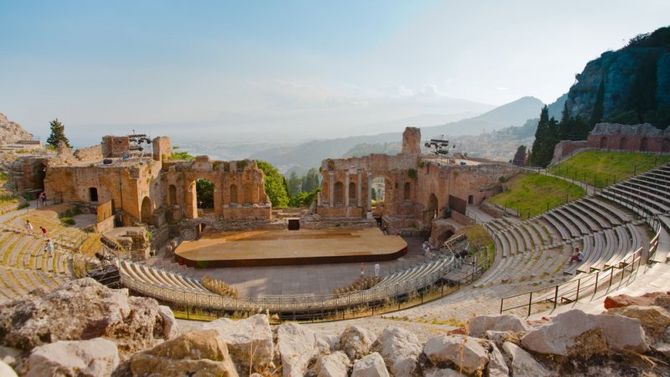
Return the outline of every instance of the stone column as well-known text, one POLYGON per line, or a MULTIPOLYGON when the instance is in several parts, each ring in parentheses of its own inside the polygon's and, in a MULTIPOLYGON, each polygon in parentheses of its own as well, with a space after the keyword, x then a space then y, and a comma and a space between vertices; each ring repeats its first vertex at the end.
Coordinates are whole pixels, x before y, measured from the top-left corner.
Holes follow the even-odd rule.
POLYGON ((348 171, 345 177, 344 189, 345 199, 345 207, 349 207, 350 203, 349 202, 349 186, 350 176, 348 171))
POLYGON ((362 200, 361 196, 362 192, 362 175, 360 170, 358 170, 357 173, 357 207, 362 207, 362 200))
POLYGON ((330 207, 333 208, 335 204, 334 201, 334 173, 333 171, 329 171, 328 176, 329 174, 329 199, 330 207))
POLYGON ((367 185, 368 191, 366 207, 367 211, 371 211, 372 209, 371 205, 372 191, 372 173, 368 172, 367 175, 367 185))

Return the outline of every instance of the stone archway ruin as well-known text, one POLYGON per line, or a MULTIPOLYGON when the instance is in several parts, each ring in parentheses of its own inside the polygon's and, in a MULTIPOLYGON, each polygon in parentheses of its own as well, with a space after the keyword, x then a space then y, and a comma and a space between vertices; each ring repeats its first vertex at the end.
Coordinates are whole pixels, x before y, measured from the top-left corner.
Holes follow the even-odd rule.
POLYGON ((142 201, 140 214, 141 214, 140 218, 141 222, 142 222, 146 224, 152 224, 153 209, 153 205, 151 199, 147 196, 145 196, 142 201))

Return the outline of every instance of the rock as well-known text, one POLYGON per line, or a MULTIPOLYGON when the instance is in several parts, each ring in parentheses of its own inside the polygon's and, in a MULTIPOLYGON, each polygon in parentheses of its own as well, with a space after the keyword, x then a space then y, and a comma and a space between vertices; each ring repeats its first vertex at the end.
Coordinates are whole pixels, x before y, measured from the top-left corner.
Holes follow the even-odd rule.
POLYGON ((109 340, 101 338, 77 341, 60 341, 36 347, 31 353, 27 361, 25 377, 56 376, 110 376, 119 364, 120 360, 116 344, 109 340))
POLYGON ((465 375, 459 372, 452 369, 442 369, 434 368, 424 372, 424 376, 427 377, 466 377, 465 375))
POLYGON ((171 309, 167 306, 163 305, 159 305, 159 313, 163 321, 163 334, 164 338, 168 340, 176 337, 179 334, 177 322, 171 309))
POLYGON ((658 352, 662 354, 666 357, 670 358, 670 344, 663 343, 655 346, 654 349, 658 352))
POLYGON ((0 342, 6 345, 28 351, 37 346, 62 340, 84 340, 102 337, 112 340, 117 344, 119 352, 123 355, 150 348, 164 338, 164 321, 159 311, 159 306, 155 299, 140 297, 129 297, 127 289, 110 289, 90 278, 85 278, 67 282, 49 293, 38 294, 36 290, 16 300, 0 304, 0 342))
POLYGON ((281 358, 283 374, 284 377, 301 377, 305 375, 310 360, 318 355, 318 349, 316 345, 316 338, 313 331, 303 326, 296 323, 286 323, 279 326, 277 330, 277 348, 281 358))
POLYGON ((339 338, 335 335, 329 335, 319 333, 315 334, 316 340, 316 345, 318 349, 320 354, 330 354, 334 350, 335 350, 339 342, 339 338))
POLYGON ((487 366, 488 372, 489 377, 509 377, 509 369, 502 354, 498 348, 495 344, 491 344, 491 349, 489 355, 489 362, 487 366))
POLYGON ((354 364, 353 369, 351 377, 390 377, 389 373, 386 368, 384 361, 382 357, 378 352, 374 352, 358 360, 354 364))
POLYGON ((17 375, 13 368, 9 366, 9 365, 2 361, 0 361, 0 376, 7 377, 17 377, 17 375))
POLYGON ((503 346, 503 350, 512 360, 511 364, 512 374, 515 377, 531 377, 552 376, 552 374, 539 363, 527 352, 518 346, 510 342, 505 342, 503 346))
POLYGON ((502 331, 525 332, 529 330, 528 325, 521 319, 513 315, 495 315, 491 316, 479 316, 472 319, 468 322, 469 335, 475 337, 483 337, 487 331, 491 330, 494 331, 502 331))
POLYGON ((17 367, 17 362, 21 356, 21 351, 17 349, 9 347, 0 346, 0 361, 1 361, 13 367, 17 367))
POLYGON ((670 326, 670 313, 662 307, 658 306, 647 306, 629 305, 631 306, 619 307, 608 310, 608 313, 621 315, 626 317, 639 319, 646 334, 656 337, 663 335, 667 327, 670 326))
POLYGON ((509 341, 514 341, 518 340, 518 334, 507 331, 496 331, 490 330, 485 332, 485 338, 493 342, 496 346, 500 348, 504 342, 509 341))
POLYGON ((487 351, 476 338, 458 335, 440 336, 431 338, 424 346, 423 352, 428 359, 432 364, 440 367, 454 365, 457 370, 464 372, 468 374, 473 374, 484 370, 488 362, 488 356, 487 351))
POLYGON ((351 367, 351 363, 347 355, 341 351, 337 351, 327 355, 323 355, 318 358, 314 368, 314 371, 317 377, 347 377, 349 368, 351 367))
POLYGON ((644 353, 649 349, 639 320, 617 315, 591 315, 576 309, 559 314, 553 318, 552 322, 530 331, 521 339, 521 345, 526 349, 533 352, 563 356, 577 356, 586 358, 594 354, 606 353, 610 350, 617 351, 629 350, 644 353))
POLYGON ((421 352, 421 344, 415 334, 409 331, 399 327, 392 326, 384 329, 380 336, 373 345, 372 349, 381 354, 392 375, 396 377, 414 376, 417 366, 418 357, 421 352))
POLYGON ((604 305, 605 309, 609 309, 634 305, 641 306, 659 305, 658 301, 664 302, 664 298, 668 299, 668 293, 664 292, 649 292, 635 297, 623 294, 615 296, 609 296, 605 298, 604 305))
POLYGON ((372 345, 375 341, 376 337, 373 333, 366 329, 358 326, 348 326, 340 336, 337 349, 344 351, 351 360, 359 359, 368 354, 372 345))
POLYGON ((225 318, 221 318, 203 325, 203 329, 214 329, 228 346, 228 350, 238 370, 248 372, 251 361, 252 370, 258 372, 270 366, 274 356, 274 346, 272 333, 267 315, 258 314, 238 321, 225 318))
POLYGON ((228 352, 227 346, 215 330, 199 330, 189 332, 160 344, 149 350, 133 355, 129 363, 132 376, 202 376, 219 376, 238 377, 237 372, 228 352))

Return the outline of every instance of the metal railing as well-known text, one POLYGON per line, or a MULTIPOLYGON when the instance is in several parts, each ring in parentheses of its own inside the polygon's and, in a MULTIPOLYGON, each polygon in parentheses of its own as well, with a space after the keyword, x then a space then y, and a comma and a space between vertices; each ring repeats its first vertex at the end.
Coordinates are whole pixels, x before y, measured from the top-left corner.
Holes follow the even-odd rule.
MULTIPOLYGON (((483 263, 474 263, 465 265, 465 258, 457 258, 449 251, 438 258, 389 275, 385 280, 389 281, 395 277, 392 283, 381 282, 370 289, 351 292, 345 295, 327 294, 275 295, 235 298, 221 296, 211 292, 184 289, 173 286, 162 286, 154 282, 148 283, 119 266, 122 285, 140 294, 152 297, 179 309, 209 311, 219 315, 223 313, 247 313, 266 312, 275 313, 285 318, 304 320, 345 317, 346 312, 362 311, 372 315, 384 308, 387 312, 423 303, 427 299, 433 299, 445 296, 445 287, 457 285, 473 281, 485 271, 488 266, 483 263), (464 267, 467 271, 457 282, 447 279, 447 274, 464 267)), ((471 258, 475 262, 480 258, 471 258)))
MULTIPOLYGON (((589 295, 595 296, 598 291, 604 289, 609 290, 614 283, 623 284, 626 275, 630 278, 639 270, 642 263, 644 248, 640 247, 616 264, 607 266, 603 269, 584 274, 575 279, 570 280, 562 284, 542 288, 520 294, 500 298, 500 314, 509 311, 523 311, 528 316, 532 315, 534 306, 539 311, 554 309, 559 305, 575 302, 589 295)), ((648 254, 654 252, 657 245, 652 239, 649 246, 648 254)), ((658 235, 653 239, 657 239, 658 235)))

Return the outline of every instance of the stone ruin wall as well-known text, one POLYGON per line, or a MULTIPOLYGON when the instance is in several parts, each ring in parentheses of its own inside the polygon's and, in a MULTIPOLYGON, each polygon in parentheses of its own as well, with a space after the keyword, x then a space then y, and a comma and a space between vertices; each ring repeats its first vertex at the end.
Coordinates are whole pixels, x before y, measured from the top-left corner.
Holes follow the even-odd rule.
POLYGON ((81 148, 77 149, 74 153, 74 157, 81 161, 87 161, 96 162, 102 160, 103 156, 102 145, 95 145, 89 147, 81 148))
POLYGON ((107 135, 102 138, 102 153, 105 158, 114 157, 122 157, 125 153, 129 151, 130 147, 130 140, 128 136, 115 136, 107 135))

